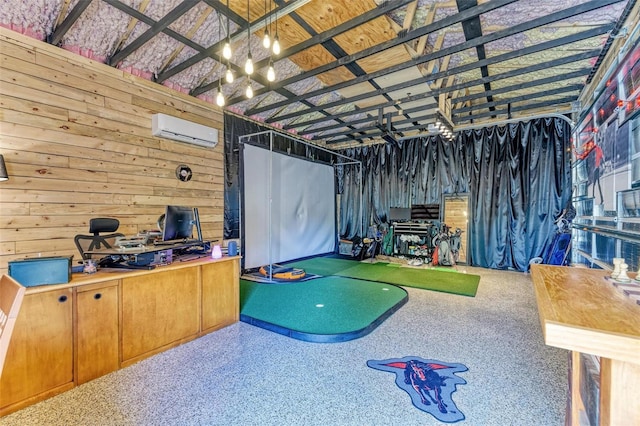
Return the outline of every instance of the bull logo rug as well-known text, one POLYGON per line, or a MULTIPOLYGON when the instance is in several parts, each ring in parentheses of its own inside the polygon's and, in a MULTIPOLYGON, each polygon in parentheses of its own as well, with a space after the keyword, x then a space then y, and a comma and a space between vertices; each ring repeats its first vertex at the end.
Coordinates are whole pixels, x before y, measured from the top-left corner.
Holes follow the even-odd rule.
POLYGON ((407 357, 383 360, 367 360, 367 365, 372 368, 383 371, 391 372, 396 374, 396 384, 410 395, 413 405, 419 409, 432 415, 441 422, 453 423, 465 419, 464 415, 452 400, 452 394, 456 391, 457 385, 468 383, 454 374, 469 370, 465 365, 457 363, 447 363, 435 360, 430 360, 409 356, 407 357))

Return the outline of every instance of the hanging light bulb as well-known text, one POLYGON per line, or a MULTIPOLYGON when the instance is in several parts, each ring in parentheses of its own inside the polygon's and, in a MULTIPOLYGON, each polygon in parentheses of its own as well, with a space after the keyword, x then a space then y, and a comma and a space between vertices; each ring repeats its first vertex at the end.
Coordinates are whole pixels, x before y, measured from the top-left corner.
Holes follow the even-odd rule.
POLYGON ((281 50, 278 33, 277 17, 277 13, 276 11, 275 22, 275 33, 272 46, 272 50, 275 55, 279 55, 281 50))
POLYGON ((218 93, 216 98, 216 102, 218 106, 223 107, 225 104, 225 99, 220 87, 219 86, 218 93))
POLYGON ((234 79, 233 73, 228 65, 227 70, 225 75, 225 79, 227 83, 233 83, 234 79))
POLYGON ((248 51, 247 58, 244 69, 247 75, 251 75, 254 70, 251 51, 251 34, 250 15, 249 10, 250 12, 250 7, 249 0, 247 0, 247 43, 248 51))
MULTIPOLYGON (((262 46, 264 46, 264 48, 268 50, 271 45, 271 36, 269 33, 269 26, 271 25, 271 21, 269 19, 266 26, 265 24, 264 32, 264 36, 262 39, 262 46)), ((266 16, 267 12, 267 0, 264 0, 264 13, 266 16)), ((271 13, 271 0, 269 0, 269 13, 271 13)))
POLYGON ((270 36, 268 30, 269 29, 265 29, 265 32, 262 43, 265 49, 269 49, 269 48, 271 44, 270 36))
POLYGON ((253 73, 254 69, 251 52, 249 50, 247 57, 247 58, 244 69, 246 74, 249 75, 250 75, 253 73))
POLYGON ((249 78, 247 85, 245 94, 248 99, 251 99, 253 96, 253 91, 251 83, 251 81, 249 78))
POLYGON ((227 40, 224 45, 222 53, 223 57, 228 60, 229 59, 231 58, 232 54, 231 49, 230 42, 227 40))
MULTIPOLYGON (((271 44, 271 41, 269 31, 269 23, 267 22, 265 29, 264 36, 262 42, 263 46, 265 49, 269 49, 271 44)), ((267 1, 265 0, 264 4, 265 14, 267 14, 267 1)))
POLYGON ((267 79, 270 83, 271 82, 275 81, 275 70, 272 62, 270 60, 269 65, 267 72, 267 79))
POLYGON ((230 26, 229 22, 230 22, 228 14, 229 8, 229 0, 227 0, 226 4, 227 10, 227 23, 226 27, 227 33, 227 39, 223 47, 223 49, 222 54, 225 59, 229 60, 232 56, 231 44, 230 35, 230 26))
MULTIPOLYGON (((216 100, 217 105, 220 107, 224 106, 225 102, 224 96, 222 92, 222 83, 221 78, 219 78, 218 83, 218 91, 217 95, 216 100)), ((222 22, 219 12, 218 15, 218 40, 222 39, 221 38, 221 32, 222 22)), ((220 55, 218 59, 219 61, 221 67, 222 65, 222 59, 220 55)))

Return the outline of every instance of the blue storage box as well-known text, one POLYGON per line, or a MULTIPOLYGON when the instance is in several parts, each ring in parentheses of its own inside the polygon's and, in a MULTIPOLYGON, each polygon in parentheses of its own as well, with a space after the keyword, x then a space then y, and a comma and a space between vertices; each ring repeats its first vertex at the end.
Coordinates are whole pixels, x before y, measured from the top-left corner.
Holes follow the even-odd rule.
POLYGON ((71 280, 72 256, 61 256, 57 257, 48 257, 28 258, 8 262, 8 274, 25 287, 53 284, 67 283, 71 280))

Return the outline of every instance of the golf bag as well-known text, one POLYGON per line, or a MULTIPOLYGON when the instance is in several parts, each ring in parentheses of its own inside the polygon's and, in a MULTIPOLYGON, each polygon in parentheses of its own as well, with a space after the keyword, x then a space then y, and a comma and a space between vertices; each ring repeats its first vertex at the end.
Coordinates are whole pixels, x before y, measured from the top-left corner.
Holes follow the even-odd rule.
POLYGON ((440 233, 433 239, 434 251, 433 249, 432 264, 434 265, 451 266, 455 265, 455 260, 451 248, 450 243, 449 228, 446 224, 442 224, 440 233))
POLYGON ((450 249, 453 257, 454 263, 458 263, 460 253, 461 245, 461 237, 462 231, 460 228, 456 228, 456 231, 450 237, 450 249))

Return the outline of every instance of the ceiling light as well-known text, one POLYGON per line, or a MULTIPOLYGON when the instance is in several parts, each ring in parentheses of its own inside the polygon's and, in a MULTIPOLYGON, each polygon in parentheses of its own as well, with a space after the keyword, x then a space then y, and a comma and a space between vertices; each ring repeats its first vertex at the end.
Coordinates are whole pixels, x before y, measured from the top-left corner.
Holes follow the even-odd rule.
POLYGON ((246 62, 244 68, 245 72, 247 75, 251 75, 253 73, 254 69, 251 52, 249 51, 248 53, 246 62))
POLYGON ((230 42, 227 40, 223 48, 222 53, 223 57, 228 60, 229 59, 231 58, 232 54, 231 49, 230 42))
POLYGON ((234 79, 233 73, 228 64, 227 67, 226 76, 225 74, 225 79, 227 83, 233 83, 234 79))
POLYGON ((251 81, 249 78, 248 81, 245 94, 248 99, 251 99, 253 96, 253 90, 251 85, 251 81))
POLYGON ((226 28, 227 32, 227 39, 224 45, 222 53, 223 57, 228 60, 230 59, 232 55, 231 44, 230 36, 229 11, 230 11, 229 6, 229 0, 227 0, 226 4, 227 8, 227 17, 226 15, 227 20, 227 24, 226 28))
POLYGON ((270 83, 271 82, 275 81, 275 70, 272 62, 270 60, 269 66, 267 72, 267 79, 270 83))
POLYGON ((272 50, 275 55, 279 55, 281 51, 281 47, 280 46, 278 32, 277 14, 276 12, 275 19, 275 33, 272 48, 272 50))
POLYGON ((244 69, 246 74, 249 75, 253 74, 254 68, 252 59, 251 48, 251 35, 250 12, 250 7, 249 0, 247 0, 247 45, 248 51, 247 58, 244 69))
MULTIPOLYGON (((224 106, 225 102, 225 100, 224 96, 222 92, 222 80, 221 76, 218 80, 218 91, 216 99, 216 104, 220 107, 224 106)), ((220 13, 218 13, 218 41, 220 41, 222 37, 221 34, 222 21, 221 18, 220 13)), ((222 66, 222 57, 220 53, 219 55, 219 61, 221 68, 222 66)))
MULTIPOLYGON (((271 44, 271 41, 269 32, 269 28, 268 23, 265 27, 264 37, 262 42, 263 46, 265 49, 269 49, 271 44)), ((267 14, 267 7, 266 5, 267 1, 265 0, 264 4, 265 14, 267 14)))
POLYGON ((262 43, 264 48, 267 49, 269 49, 271 42, 269 34, 268 29, 265 29, 265 32, 262 43))

